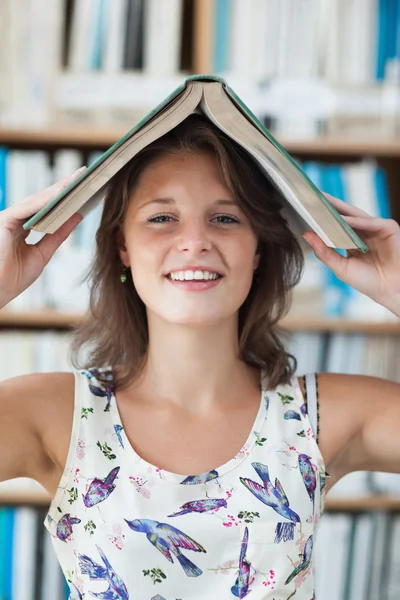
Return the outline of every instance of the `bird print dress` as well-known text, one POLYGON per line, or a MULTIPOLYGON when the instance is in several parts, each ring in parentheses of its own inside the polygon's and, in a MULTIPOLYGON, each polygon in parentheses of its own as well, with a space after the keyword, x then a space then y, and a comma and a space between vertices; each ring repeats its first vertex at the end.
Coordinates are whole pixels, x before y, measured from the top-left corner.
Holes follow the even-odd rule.
POLYGON ((75 403, 72 433, 66 466, 45 521, 59 561, 70 588, 70 600, 87 600, 94 598, 109 600, 189 600, 249 598, 253 600, 314 600, 313 550, 316 530, 324 506, 325 468, 303 396, 297 378, 274 389, 266 389, 261 376, 259 409, 248 437, 240 451, 226 463, 206 473, 184 476, 166 471, 145 461, 136 452, 124 432, 113 388, 112 369, 92 369, 75 371, 75 403), (100 370, 105 383, 98 380, 100 370))

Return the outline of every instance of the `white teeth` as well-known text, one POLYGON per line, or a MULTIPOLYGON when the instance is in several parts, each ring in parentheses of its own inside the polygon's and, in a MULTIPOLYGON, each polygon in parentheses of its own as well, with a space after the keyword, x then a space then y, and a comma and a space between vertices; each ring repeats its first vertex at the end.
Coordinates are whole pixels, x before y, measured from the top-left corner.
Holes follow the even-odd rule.
POLYGON ((174 280, 181 280, 179 281, 188 280, 215 280, 220 276, 216 273, 205 271, 198 270, 194 271, 190 270, 186 270, 188 271, 173 272, 169 274, 169 277, 174 280))

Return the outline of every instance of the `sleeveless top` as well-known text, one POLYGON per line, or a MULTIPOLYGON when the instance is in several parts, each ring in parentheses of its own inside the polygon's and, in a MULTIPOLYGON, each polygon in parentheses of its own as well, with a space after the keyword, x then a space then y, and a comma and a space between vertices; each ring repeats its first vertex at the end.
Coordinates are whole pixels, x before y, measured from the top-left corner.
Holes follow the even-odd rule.
POLYGON ((70 588, 70 600, 97 598, 113 600, 177 600, 250 598, 254 600, 308 600, 314 599, 313 547, 316 530, 324 505, 326 471, 315 435, 317 424, 315 377, 308 376, 307 405, 295 376, 290 382, 269 390, 265 389, 262 380, 258 413, 247 439, 240 451, 226 463, 206 473, 183 476, 160 469, 141 458, 130 444, 125 434, 114 394, 111 369, 94 369, 75 371, 75 404, 71 440, 65 469, 45 521, 57 556, 70 588), (107 385, 97 379, 101 370, 107 385))

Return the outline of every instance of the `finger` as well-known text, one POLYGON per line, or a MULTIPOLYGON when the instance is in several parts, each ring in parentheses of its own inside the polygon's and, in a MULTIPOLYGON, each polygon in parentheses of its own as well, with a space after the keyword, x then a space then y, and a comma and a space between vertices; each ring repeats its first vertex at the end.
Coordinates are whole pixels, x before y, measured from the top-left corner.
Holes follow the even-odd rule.
POLYGON ((47 234, 38 242, 33 246, 39 250, 43 257, 45 264, 47 264, 55 252, 59 247, 68 237, 75 227, 81 222, 83 218, 79 213, 75 213, 58 229, 52 234, 47 234))
POLYGON ((303 234, 303 238, 309 243, 318 259, 329 267, 334 273, 344 279, 348 264, 348 259, 337 252, 332 248, 326 246, 322 240, 314 232, 307 232, 303 234))
POLYGON ((346 221, 353 229, 365 232, 381 232, 389 235, 398 231, 399 226, 396 221, 390 219, 386 219, 378 217, 371 217, 369 216, 365 217, 361 216, 359 217, 347 216, 343 216, 346 221))
POLYGON ((77 171, 42 191, 31 195, 17 204, 12 206, 7 209, 7 216, 20 220, 24 220, 32 216, 47 204, 51 200, 55 197, 64 189, 86 169, 86 167, 81 167, 77 171))
POLYGON ((334 207, 342 216, 346 215, 357 216, 370 216, 366 212, 359 208, 347 202, 341 200, 324 192, 323 193, 324 195, 334 207))

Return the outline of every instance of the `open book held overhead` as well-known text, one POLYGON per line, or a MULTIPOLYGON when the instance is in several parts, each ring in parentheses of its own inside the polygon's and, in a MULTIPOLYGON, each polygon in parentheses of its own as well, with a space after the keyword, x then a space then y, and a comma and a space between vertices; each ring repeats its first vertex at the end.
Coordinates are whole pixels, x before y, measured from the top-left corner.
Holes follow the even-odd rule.
POLYGON ((226 83, 222 78, 211 75, 195 75, 185 78, 185 82, 121 138, 65 189, 25 223, 24 228, 52 234, 71 216, 78 211, 83 217, 104 197, 105 187, 111 178, 129 161, 145 147, 171 130, 194 112, 199 110, 227 135, 245 149, 258 163, 267 177, 277 189, 282 203, 282 212, 293 232, 300 237, 303 232, 312 229, 329 247, 345 249, 358 249, 366 253, 367 247, 291 157, 226 83))

